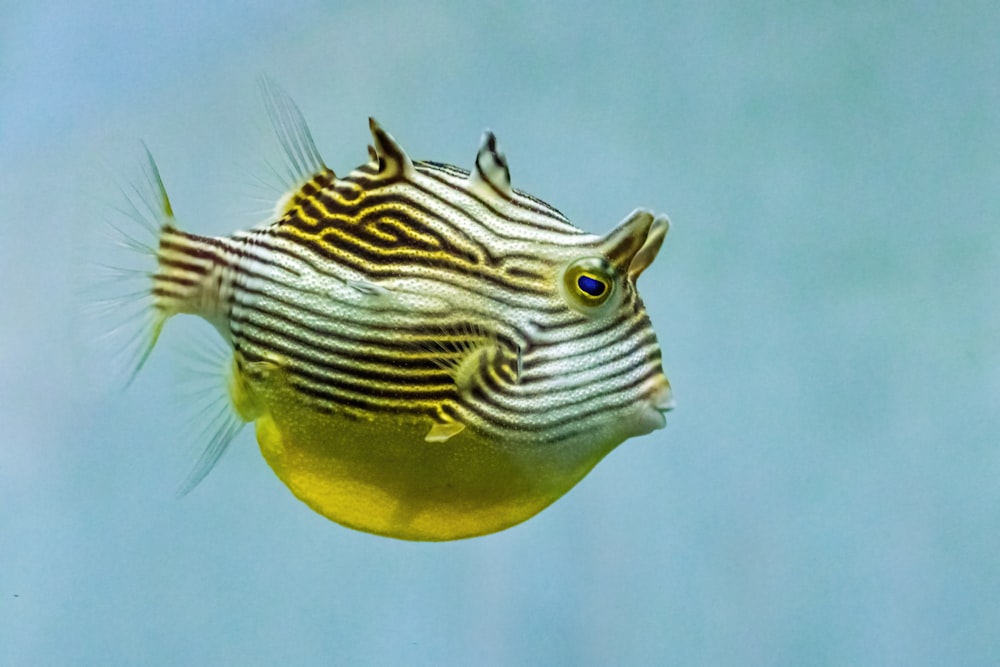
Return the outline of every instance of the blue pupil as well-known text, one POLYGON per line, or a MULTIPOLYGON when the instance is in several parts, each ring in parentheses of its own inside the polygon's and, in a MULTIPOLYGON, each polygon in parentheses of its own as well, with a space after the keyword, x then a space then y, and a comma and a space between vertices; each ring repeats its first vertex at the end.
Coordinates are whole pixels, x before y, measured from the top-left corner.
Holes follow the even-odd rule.
POLYGON ((606 285, 601 281, 586 275, 582 275, 577 278, 577 283, 580 289, 585 293, 593 297, 599 297, 606 291, 606 285))

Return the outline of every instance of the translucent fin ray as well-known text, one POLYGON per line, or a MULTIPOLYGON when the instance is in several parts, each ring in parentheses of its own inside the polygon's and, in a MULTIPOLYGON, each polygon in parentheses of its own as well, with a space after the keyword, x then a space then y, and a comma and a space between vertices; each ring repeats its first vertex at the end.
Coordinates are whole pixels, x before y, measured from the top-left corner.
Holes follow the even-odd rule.
POLYGON ((309 128, 301 111, 289 95, 273 81, 262 75, 259 79, 260 93, 274 131, 283 149, 285 174, 279 174, 289 190, 297 189, 316 174, 328 169, 315 145, 309 128))
POLYGON ((206 433, 212 433, 208 443, 195 465, 176 491, 178 496, 185 496, 198 486, 215 466, 227 449, 229 445, 242 429, 245 424, 232 410, 230 406, 226 405, 220 407, 205 430, 206 433))
POLYGON ((101 357, 110 360, 102 368, 102 377, 120 388, 130 385, 149 358, 167 318, 154 304, 152 285, 160 234, 163 229, 175 226, 173 210, 157 166, 147 146, 139 141, 137 147, 131 149, 127 168, 138 172, 134 179, 118 183, 118 201, 110 207, 117 219, 105 221, 106 234, 113 247, 123 251, 112 264, 90 266, 97 279, 88 285, 89 298, 85 310, 94 327, 100 331, 96 338, 101 357))
POLYGON ((183 372, 189 376, 182 398, 185 405, 197 405, 202 406, 190 416, 187 432, 191 435, 184 440, 206 443, 195 463, 176 491, 178 496, 183 496, 191 492, 213 469, 246 423, 235 411, 226 386, 226 380, 232 353, 228 345, 211 329, 203 329, 204 334, 196 336, 182 345, 184 351, 179 355, 184 361, 183 372))

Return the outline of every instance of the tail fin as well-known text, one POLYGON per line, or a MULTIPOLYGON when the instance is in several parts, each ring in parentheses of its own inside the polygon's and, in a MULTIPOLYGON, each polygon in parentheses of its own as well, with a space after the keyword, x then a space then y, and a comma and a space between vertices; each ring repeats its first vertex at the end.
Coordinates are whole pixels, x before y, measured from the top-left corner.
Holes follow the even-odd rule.
POLYGON ((126 344, 119 350, 127 355, 128 385, 147 361, 167 320, 180 312, 202 316, 226 335, 228 328, 224 315, 227 292, 231 288, 234 257, 230 239, 199 236, 182 231, 176 223, 170 201, 153 157, 143 143, 141 162, 141 178, 130 186, 121 189, 123 204, 119 211, 137 224, 145 240, 123 226, 112 224, 118 245, 145 257, 146 267, 109 269, 118 294, 102 303, 121 323, 108 334, 114 338, 124 330, 129 332, 126 344), (121 288, 138 277, 145 283, 123 290, 121 288), (155 271, 149 272, 149 256, 155 260, 155 271))
POLYGON ((126 252, 112 265, 95 266, 99 279, 91 285, 98 297, 88 304, 92 315, 103 331, 98 338, 102 346, 108 348, 111 364, 104 374, 113 378, 113 384, 129 385, 148 359, 170 314, 159 306, 150 285, 156 274, 151 272, 157 260, 159 240, 164 229, 176 228, 172 208, 157 167, 147 147, 143 143, 138 158, 140 176, 129 184, 119 185, 119 200, 113 209, 119 214, 114 221, 107 221, 107 231, 114 246, 126 252))
MULTIPOLYGON (((104 279, 96 287, 99 298, 91 304, 102 330, 102 372, 120 386, 129 386, 149 358, 165 323, 178 312, 201 315, 225 334, 229 330, 224 315, 226 294, 232 284, 233 250, 231 239, 196 236, 180 230, 155 161, 143 143, 139 151, 129 150, 133 171, 137 161, 139 177, 120 187, 115 219, 107 224, 116 247, 127 252, 111 267, 99 267, 104 279)), ((203 338, 199 347, 189 346, 185 358, 201 358, 200 369, 181 362, 180 367, 196 380, 195 407, 188 433, 209 443, 178 492, 182 496, 194 488, 212 468, 244 423, 231 406, 225 382, 232 351, 227 345, 206 345, 203 338)))

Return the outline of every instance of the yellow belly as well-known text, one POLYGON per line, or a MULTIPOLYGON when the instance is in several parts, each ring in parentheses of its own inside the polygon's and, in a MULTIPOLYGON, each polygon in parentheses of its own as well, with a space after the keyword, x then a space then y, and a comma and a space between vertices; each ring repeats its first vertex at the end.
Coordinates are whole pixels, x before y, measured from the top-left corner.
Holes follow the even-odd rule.
POLYGON ((468 428, 445 442, 426 442, 424 436, 433 424, 429 419, 380 417, 371 420, 319 413, 294 400, 281 403, 257 419, 257 436, 261 451, 273 470, 297 497, 319 513, 340 524, 363 531, 409 540, 455 540, 499 531, 529 518, 569 491, 614 445, 570 464, 558 451, 532 452, 530 448, 487 442, 468 428))

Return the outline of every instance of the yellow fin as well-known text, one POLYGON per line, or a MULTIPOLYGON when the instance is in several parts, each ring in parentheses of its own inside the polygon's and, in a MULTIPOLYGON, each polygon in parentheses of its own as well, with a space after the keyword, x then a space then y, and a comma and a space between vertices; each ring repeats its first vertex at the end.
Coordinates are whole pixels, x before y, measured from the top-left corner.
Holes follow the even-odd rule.
POLYGON ((425 436, 425 441, 437 443, 444 442, 456 435, 462 432, 465 428, 465 424, 455 421, 442 423, 435 423, 425 436))

